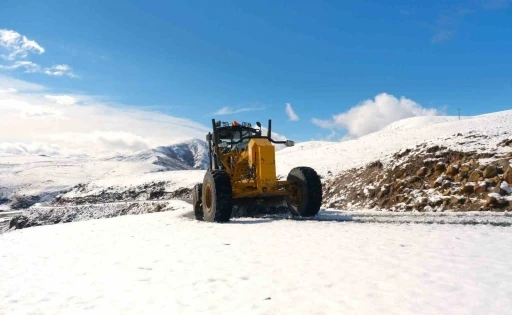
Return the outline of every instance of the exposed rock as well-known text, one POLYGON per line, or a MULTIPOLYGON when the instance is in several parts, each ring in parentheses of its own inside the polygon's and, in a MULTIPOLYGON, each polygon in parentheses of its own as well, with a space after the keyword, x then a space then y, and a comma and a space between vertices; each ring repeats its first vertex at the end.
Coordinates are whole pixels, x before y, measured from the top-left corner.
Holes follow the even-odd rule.
POLYGON ((482 185, 478 184, 479 185, 474 186, 474 193, 481 194, 486 192, 487 191, 487 187, 486 185, 482 185))
POLYGON ((477 168, 478 170, 483 171, 488 167, 485 165, 479 165, 477 168))
POLYGON ((496 177, 490 179, 486 179, 485 182, 489 184, 489 186, 493 186, 492 187, 499 185, 501 182, 501 181, 500 177, 496 176, 496 177))
POLYGON ((486 167, 483 172, 483 177, 486 178, 492 178, 498 175, 498 171, 496 166, 490 165, 486 167))
POLYGON ((41 200, 40 196, 32 196, 20 195, 16 195, 12 200, 12 202, 10 206, 11 208, 16 210, 29 208, 30 207, 37 203, 41 200))
POLYGON ((508 168, 508 170, 504 173, 503 178, 503 180, 507 182, 510 185, 512 185, 512 168, 508 168))
MULTIPOLYGON (((100 191, 94 191, 94 194, 88 194, 78 197, 66 197, 65 195, 55 199, 53 204, 61 206, 68 205, 80 205, 100 203, 115 202, 122 200, 124 201, 143 200, 181 199, 190 199, 192 196, 192 189, 183 187, 175 190, 168 191, 164 188, 168 182, 164 181, 148 183, 143 185, 135 186, 133 188, 123 191, 107 188, 100 191)), ((85 190, 79 185, 74 189, 79 190, 85 190)))
POLYGON ((408 180, 408 182, 412 184, 416 183, 420 181, 420 178, 417 176, 411 176, 408 180))
POLYGON ((368 186, 366 187, 365 187, 364 191, 365 195, 369 198, 374 198, 375 196, 375 188, 372 186, 368 186))
POLYGON ((404 186, 404 182, 400 180, 401 181, 398 181, 394 184, 393 189, 393 191, 398 191, 396 192, 400 191, 400 189, 404 186))
POLYGON ((446 189, 451 187, 452 185, 451 181, 448 180, 444 180, 442 183, 441 188, 446 189))
POLYGON ((69 207, 65 206, 56 208, 48 207, 33 207, 29 210, 24 211, 10 220, 9 225, 9 229, 20 229, 35 226, 47 225, 103 218, 107 218, 125 215, 148 213, 174 210, 174 208, 165 202, 122 202, 105 205, 98 205, 90 204, 77 206, 75 205, 69 207))
POLYGON ((428 205, 428 199, 425 197, 421 197, 420 199, 415 202, 414 207, 415 208, 419 209, 423 208, 428 205))
POLYGON ((427 149, 426 152, 429 153, 434 153, 444 148, 445 147, 441 147, 437 145, 433 146, 427 149))
POLYGON ((436 172, 441 173, 445 171, 446 171, 446 164, 445 164, 441 162, 440 162, 436 164, 434 169, 435 169, 436 172))
POLYGON ((382 161, 378 160, 373 162, 369 164, 368 163, 368 168, 373 168, 382 169, 383 167, 382 161))
POLYGON ((449 203, 450 205, 463 204, 465 203, 466 198, 457 196, 453 196, 449 199, 449 203))
POLYGON ((455 183, 456 182, 461 182, 463 179, 462 174, 460 173, 456 175, 455 175, 453 179, 455 183))
POLYGON ((385 185, 381 187, 378 194, 378 197, 381 198, 385 196, 389 195, 390 191, 390 187, 389 185, 385 185))
POLYGON ((470 166, 468 164, 464 164, 460 167, 459 172, 463 174, 468 174, 471 170, 470 166))
POLYGON ((472 194, 475 190, 475 189, 474 185, 471 185, 467 184, 461 188, 461 192, 465 193, 466 194, 472 194))
POLYGON ((416 173, 417 176, 420 177, 424 177, 427 173, 427 168, 425 167, 421 167, 416 173))
POLYGON ((443 204, 443 199, 439 199, 441 198, 438 199, 432 200, 428 203, 432 206, 437 207, 443 204))
POLYGON ((19 215, 12 218, 9 223, 9 228, 12 229, 12 228, 16 229, 20 229, 24 228, 28 224, 29 220, 27 216, 23 215, 19 215))
POLYGON ((495 187, 491 190, 491 193, 501 194, 499 195, 503 196, 507 195, 507 192, 504 190, 503 190, 499 185, 495 187))
POLYGON ((455 165, 450 165, 446 170, 446 174, 448 175, 452 175, 452 176, 457 174, 458 172, 458 167, 454 166, 455 165))
POLYGON ((486 206, 488 207, 499 208, 503 208, 508 206, 509 205, 509 201, 498 194, 492 193, 488 195, 486 199, 486 206))
POLYGON ((480 179, 482 175, 482 172, 479 170, 475 170, 470 173, 468 181, 469 180, 471 182, 478 182, 480 179))
POLYGON ((438 177, 436 180, 432 181, 431 186, 431 187, 436 188, 441 186, 443 182, 443 178, 442 177, 438 177))
POLYGON ((500 146, 512 146, 512 139, 507 139, 502 141, 497 145, 500 146))

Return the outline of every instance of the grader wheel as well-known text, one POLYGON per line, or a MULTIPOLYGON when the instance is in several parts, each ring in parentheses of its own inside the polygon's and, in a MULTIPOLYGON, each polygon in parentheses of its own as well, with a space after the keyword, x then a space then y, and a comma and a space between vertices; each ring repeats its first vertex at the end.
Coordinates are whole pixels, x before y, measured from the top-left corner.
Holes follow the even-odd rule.
POLYGON ((298 167, 291 170, 288 175, 287 180, 293 183, 293 194, 287 197, 288 208, 293 215, 304 217, 311 217, 317 215, 320 209, 322 200, 322 186, 320 178, 314 169, 307 167, 298 167))
POLYGON ((203 182, 202 189, 202 204, 203 220, 211 222, 226 222, 230 220, 232 212, 232 189, 230 176, 224 170, 212 170, 206 172, 203 182))

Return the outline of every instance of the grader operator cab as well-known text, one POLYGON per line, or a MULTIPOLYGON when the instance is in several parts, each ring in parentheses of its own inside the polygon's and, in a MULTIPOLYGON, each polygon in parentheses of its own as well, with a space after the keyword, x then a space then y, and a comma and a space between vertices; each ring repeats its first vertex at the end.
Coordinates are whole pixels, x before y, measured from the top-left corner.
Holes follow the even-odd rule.
POLYGON ((243 204, 260 203, 272 205, 285 204, 293 215, 305 217, 315 216, 319 212, 322 199, 322 188, 320 178, 314 169, 307 167, 296 167, 289 172, 286 181, 278 181, 276 175, 275 150, 274 144, 283 144, 289 147, 294 145, 294 141, 276 141, 271 138, 271 119, 268 123, 267 134, 262 136, 261 124, 257 122, 257 128, 246 122, 240 124, 235 121, 231 124, 212 119, 213 130, 206 135, 209 151, 209 167, 204 177, 202 184, 195 184, 193 191, 193 206, 196 219, 213 222, 227 222, 231 219, 233 206, 243 204))

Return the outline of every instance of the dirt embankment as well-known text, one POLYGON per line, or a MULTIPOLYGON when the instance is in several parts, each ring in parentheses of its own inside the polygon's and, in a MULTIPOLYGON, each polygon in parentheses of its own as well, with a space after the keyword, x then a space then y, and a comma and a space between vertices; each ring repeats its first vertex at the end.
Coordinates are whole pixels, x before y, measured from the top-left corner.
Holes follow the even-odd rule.
POLYGON ((16 196, 13 202, 17 209, 25 209, 22 213, 15 216, 8 222, 4 222, 0 227, 3 231, 37 226, 112 217, 127 215, 148 213, 173 210, 166 201, 174 199, 191 199, 192 190, 188 188, 168 189, 168 183, 163 181, 147 183, 142 185, 127 188, 115 187, 98 188, 89 184, 79 184, 66 193, 57 196, 52 200, 40 205, 35 205, 42 199, 38 196, 16 196))
MULTIPOLYGON (((435 146, 419 146, 414 149, 404 150, 394 155, 394 161, 385 165, 380 160, 363 167, 346 171, 324 183, 324 206, 337 209, 366 208, 385 209, 395 211, 442 211, 446 210, 461 211, 501 211, 512 210, 512 152, 504 154, 469 152, 457 152, 445 147, 435 146)), ((501 142, 499 146, 512 146, 512 139, 501 142)))
POLYGON ((87 184, 80 184, 76 186, 68 193, 63 195, 57 196, 51 204, 56 206, 94 204, 103 203, 108 203, 124 201, 162 200, 177 199, 192 199, 192 190, 189 188, 180 188, 173 190, 168 190, 166 187, 169 182, 161 181, 148 183, 123 189, 119 187, 107 187, 99 189, 93 189, 87 184))

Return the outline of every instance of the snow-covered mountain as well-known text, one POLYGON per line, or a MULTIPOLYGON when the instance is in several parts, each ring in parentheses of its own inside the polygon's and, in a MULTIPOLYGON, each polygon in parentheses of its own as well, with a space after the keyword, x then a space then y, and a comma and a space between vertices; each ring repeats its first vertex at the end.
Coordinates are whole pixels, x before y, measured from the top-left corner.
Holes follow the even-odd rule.
POLYGON ((205 141, 198 139, 191 139, 166 146, 161 146, 151 149, 138 152, 128 155, 121 155, 106 159, 108 161, 112 161, 138 163, 148 163, 164 167, 167 170, 181 170, 202 169, 206 169, 208 165, 208 157, 207 144, 205 141))

